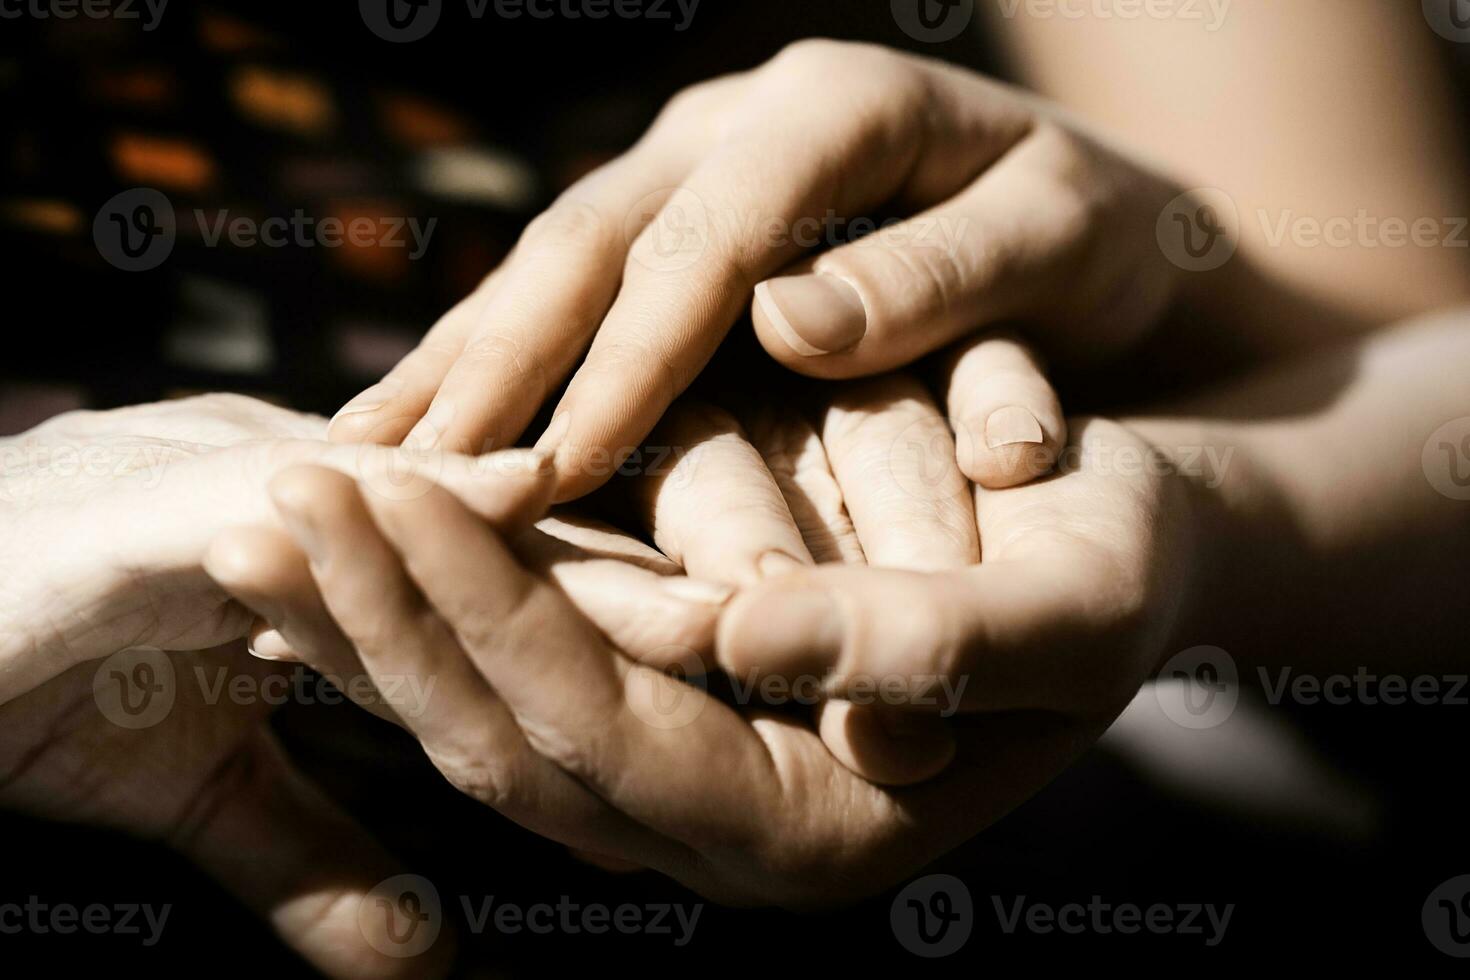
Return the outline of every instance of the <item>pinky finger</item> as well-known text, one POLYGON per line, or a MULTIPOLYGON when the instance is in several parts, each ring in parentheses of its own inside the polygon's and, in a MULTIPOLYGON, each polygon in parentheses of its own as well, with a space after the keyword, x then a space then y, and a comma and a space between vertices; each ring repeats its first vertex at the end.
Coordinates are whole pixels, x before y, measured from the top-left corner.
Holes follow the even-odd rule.
POLYGON ((1025 484, 1052 471, 1068 434, 1060 403, 1035 353, 1026 345, 1011 336, 991 334, 961 346, 948 364, 946 375, 948 413, 956 429, 958 460, 962 472, 973 482, 989 489, 1002 489, 1025 484))

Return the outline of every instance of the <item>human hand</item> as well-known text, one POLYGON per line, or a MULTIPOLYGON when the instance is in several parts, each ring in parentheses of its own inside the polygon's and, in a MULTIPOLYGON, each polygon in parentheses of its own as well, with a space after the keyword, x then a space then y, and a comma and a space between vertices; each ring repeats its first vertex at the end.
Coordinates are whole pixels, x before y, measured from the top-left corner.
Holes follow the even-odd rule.
POLYGON ((0 704, 77 664, 137 645, 189 652, 218 646, 245 635, 253 617, 220 590, 201 568, 204 551, 220 529, 234 523, 275 520, 265 487, 272 473, 292 463, 316 462, 364 477, 377 493, 412 494, 434 479, 462 494, 480 512, 508 527, 523 526, 543 513, 552 487, 543 461, 526 452, 475 459, 451 455, 421 454, 375 446, 351 447, 325 442, 325 420, 239 396, 214 395, 102 412, 75 412, 61 415, 21 435, 0 440, 0 563, 20 570, 0 593, 0 618, 8 627, 0 639, 0 704))
MULTIPOLYGON (((1167 180, 1115 154, 1038 100, 955 67, 869 46, 810 40, 793 46, 762 68, 699 85, 676 97, 633 150, 574 185, 528 228, 507 262, 433 328, 422 344, 380 383, 345 406, 333 423, 332 438, 469 448, 512 446, 563 379, 577 369, 538 447, 556 451, 559 500, 579 496, 606 480, 612 470, 587 464, 596 453, 619 456, 635 448, 708 360, 751 300, 756 334, 770 355, 797 372, 821 378, 847 378, 890 370, 987 326, 1016 323, 1053 359, 1094 360, 1125 350, 1141 339, 1175 299, 1183 272, 1167 260, 1156 240, 1156 219, 1180 191, 1167 180), (850 222, 892 206, 908 220, 853 242, 827 242, 821 224, 830 216, 850 222)), ((1035 477, 985 458, 1020 444, 1054 453, 1065 438, 1050 389, 1035 362, 999 365, 986 404, 970 406, 962 389, 950 414, 975 423, 975 457, 961 462, 974 482, 1000 487, 1035 477)))
MULTIPOLYGON (((798 905, 845 899, 886 886, 991 823, 1047 783, 1099 736, 1153 668, 1182 597, 1172 586, 1190 563, 1189 497, 1167 477, 1109 466, 1122 453, 1148 450, 1141 440, 1113 423, 1090 421, 1075 427, 1080 465, 1030 487, 980 495, 979 520, 995 567, 924 573, 833 566, 803 570, 757 588, 726 610, 719 647, 722 661, 741 669, 736 655, 778 662, 788 628, 804 629, 818 653, 832 650, 830 605, 792 601, 845 589, 871 603, 861 622, 900 644, 852 647, 869 658, 856 664, 876 675, 969 676, 955 727, 955 762, 928 783, 900 789, 873 785, 842 764, 804 719, 759 703, 737 711, 701 690, 621 654, 560 592, 526 570, 505 541, 445 492, 397 502, 366 495, 341 474, 305 467, 281 476, 275 494, 291 536, 311 558, 310 573, 369 677, 436 677, 438 694, 427 712, 404 721, 452 783, 532 830, 575 847, 654 867, 721 901, 798 905), (760 624, 757 613, 766 604, 783 617, 760 624), (968 654, 951 663, 924 654, 968 654), (984 647, 949 641, 985 639, 984 647)), ((335 641, 300 618, 293 642, 308 661, 328 657, 335 641)), ((846 683, 855 672, 824 661, 816 666, 846 683)), ((919 687, 909 682, 897 707, 913 711, 919 687)))

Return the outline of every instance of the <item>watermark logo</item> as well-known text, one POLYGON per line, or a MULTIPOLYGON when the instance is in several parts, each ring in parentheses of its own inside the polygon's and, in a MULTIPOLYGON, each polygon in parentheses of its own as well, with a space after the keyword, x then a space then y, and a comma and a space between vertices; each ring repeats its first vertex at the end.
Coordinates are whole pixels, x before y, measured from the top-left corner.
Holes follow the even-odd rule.
POLYGON ((1470 42, 1470 0, 1422 0, 1422 9, 1425 18, 1433 30, 1442 37, 1452 42, 1461 43, 1470 42))
POLYGON ((93 232, 95 246, 106 261, 120 270, 134 272, 151 270, 162 264, 173 251, 177 235, 176 218, 172 204, 164 194, 153 188, 134 188, 115 195, 102 206, 94 219, 93 232))
POLYGON ((1175 655, 1162 668, 1154 685, 1155 695, 1164 714, 1181 727, 1198 730, 1213 728, 1222 724, 1233 714, 1239 698, 1238 673, 1234 660, 1227 651, 1215 646, 1197 646, 1175 655))
POLYGON ((701 715, 710 700, 707 690, 706 667, 701 657, 691 649, 677 646, 666 646, 653 651, 645 660, 664 665, 663 670, 637 669, 628 671, 624 679, 624 696, 630 710, 644 723, 657 730, 669 730, 682 728, 695 722, 701 715))
POLYGON ((955 39, 968 28, 974 16, 975 0, 891 0, 891 10, 894 20, 903 32, 915 40, 926 43, 943 43, 955 39))
POLYGON ((669 937, 675 947, 685 947, 690 943, 704 908, 703 904, 651 903, 644 905, 625 903, 613 907, 600 903, 580 903, 563 894, 555 905, 545 902, 524 905, 487 896, 475 900, 463 894, 460 901, 470 932, 476 935, 484 933, 492 926, 497 934, 512 935, 527 932, 539 935, 559 934, 570 935, 636 934, 669 937))
POLYGON ((151 647, 136 647, 117 652, 103 661, 93 676, 93 697, 100 711, 112 723, 124 729, 139 730, 152 727, 162 722, 171 712, 177 697, 177 679, 172 661, 164 651, 151 647))
POLYGON ((1216 33, 1223 27, 1233 0, 995 0, 1003 18, 1013 19, 1021 15, 1040 20, 1064 20, 1073 21, 1088 19, 1103 21, 1171 20, 1200 23, 1207 33, 1216 33))
POLYGON ((1201 188, 1185 192, 1174 199, 1162 210, 1156 225, 1157 240, 1166 257, 1179 268, 1192 272, 1213 271, 1225 265, 1234 255, 1238 248, 1240 228, 1239 212, 1232 198, 1223 191, 1215 188, 1201 188))
POLYGON ((143 947, 155 947, 160 940, 172 909, 170 904, 155 906, 148 904, 122 903, 111 905, 96 903, 80 906, 69 903, 48 903, 31 894, 24 904, 13 902, 0 904, 0 935, 73 935, 79 933, 94 935, 138 936, 143 947))
POLYGON ((382 40, 392 43, 409 43, 423 39, 435 28, 442 14, 443 0, 359 0, 359 9, 363 21, 370 31, 382 40))
POLYGON ((1059 933, 1066 935, 1132 935, 1137 934, 1190 936, 1203 938, 1205 946, 1213 948, 1223 942, 1235 909, 1235 904, 1219 906, 1213 904, 1189 903, 1175 905, 1160 903, 1143 906, 1133 903, 1112 903, 1095 894, 1087 903, 1071 902, 1059 905, 1028 901, 1026 896, 1019 896, 1008 904, 998 896, 992 896, 992 904, 1002 931, 1009 936, 1021 930, 1040 935, 1059 933))
POLYGON ((1460 875, 1444 882, 1431 892, 1422 907, 1421 920, 1426 936, 1436 949, 1448 956, 1459 958, 1470 958, 1470 875, 1460 875))
POLYGON ((890 923, 897 941, 911 953, 924 958, 941 958, 955 953, 967 943, 974 925, 974 909, 971 894, 963 881, 951 875, 934 874, 913 881, 896 896, 890 909, 890 923))
POLYGON ((1421 460, 1424 473, 1429 483, 1438 493, 1452 500, 1465 501, 1470 500, 1470 417, 1463 417, 1447 423, 1435 431, 1424 445, 1421 460))
POLYGON ((141 20, 144 32, 151 32, 159 26, 169 0, 0 0, 0 19, 10 20, 28 18, 39 20, 72 20, 80 17, 93 20, 109 19, 123 21, 141 20))
POLYGON ((649 271, 666 274, 683 272, 699 261, 710 241, 710 217, 700 197, 685 187, 656 191, 642 198, 629 213, 625 222, 624 233, 632 258, 649 271))
POLYGON ((444 920, 440 897, 434 885, 424 877, 413 874, 403 874, 384 880, 365 896, 358 909, 358 924, 363 937, 378 952, 394 958, 409 958, 419 956, 431 948, 439 936, 444 920))

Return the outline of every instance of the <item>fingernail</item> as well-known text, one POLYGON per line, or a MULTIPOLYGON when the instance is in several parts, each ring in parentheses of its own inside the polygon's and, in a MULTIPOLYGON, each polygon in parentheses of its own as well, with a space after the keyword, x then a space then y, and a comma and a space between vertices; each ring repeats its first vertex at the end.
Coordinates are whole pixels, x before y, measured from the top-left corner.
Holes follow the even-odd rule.
POLYGON ((721 584, 681 576, 662 579, 661 586, 665 592, 679 599, 703 605, 720 606, 727 602, 734 593, 734 588, 721 584))
POLYGON ((757 562, 757 568, 763 578, 779 578, 799 573, 810 567, 787 553, 776 551, 770 551, 762 555, 757 562))
POLYGON ((455 406, 449 402, 436 400, 430 407, 427 413, 414 426, 404 440, 403 447, 423 452, 432 451, 439 448, 455 416, 455 406))
POLYGON ((989 448, 996 449, 1015 444, 1041 444, 1044 440, 1043 429, 1033 413, 1021 406, 1008 406, 997 410, 990 415, 986 423, 986 440, 989 448))
POLYGON ((294 652, 279 631, 275 629, 266 629, 256 634, 247 644, 247 650, 251 656, 261 660, 273 662, 295 661, 294 652))
POLYGON ((354 397, 335 414, 334 420, 349 415, 369 413, 379 409, 402 391, 403 383, 399 379, 385 378, 354 397))
POLYGON ((862 341, 867 329, 867 314, 859 293, 846 281, 831 275, 811 274, 776 278, 759 283, 755 290, 756 301, 770 323, 792 349, 803 356, 818 356, 845 351, 862 341))
POLYGON ((537 450, 520 449, 503 451, 493 454, 490 458, 497 473, 503 476, 525 475, 539 478, 550 475, 554 470, 554 459, 550 454, 537 450))
POLYGON ((554 416, 547 428, 535 444, 534 450, 554 456, 557 450, 566 437, 570 429, 571 423, 569 412, 561 412, 554 416))

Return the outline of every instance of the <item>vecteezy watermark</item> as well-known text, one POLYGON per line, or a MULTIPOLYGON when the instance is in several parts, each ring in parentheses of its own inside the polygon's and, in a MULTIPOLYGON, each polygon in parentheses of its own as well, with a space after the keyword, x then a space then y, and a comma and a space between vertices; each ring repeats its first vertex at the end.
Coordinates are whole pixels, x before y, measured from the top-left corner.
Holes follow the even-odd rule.
POLYGON ((1425 900, 1421 913, 1421 922, 1427 938, 1434 947, 1446 955, 1457 958, 1470 958, 1470 874, 1453 877, 1436 887, 1425 900))
POLYGON ((1425 18, 1433 30, 1442 37, 1452 42, 1463 43, 1470 42, 1470 0, 1422 0, 1422 9, 1425 18))
POLYGON ((1112 903, 1095 894, 1086 903, 1072 902, 1056 905, 1040 902, 1028 902, 1026 896, 1018 896, 1008 901, 993 895, 991 901, 1002 931, 1009 935, 1021 930, 1036 934, 1097 935, 1134 935, 1139 933, 1200 937, 1206 947, 1216 947, 1223 941, 1235 909, 1235 904, 1153 903, 1146 906, 1128 902, 1112 903))
POLYGON ((167 719, 182 695, 204 705, 334 705, 349 701, 361 705, 382 704, 404 719, 420 717, 428 708, 438 677, 401 674, 345 677, 331 674, 320 674, 300 664, 261 676, 232 670, 229 666, 197 664, 182 672, 165 651, 150 647, 138 647, 120 651, 104 660, 93 675, 93 697, 102 715, 117 726, 131 730, 151 728, 167 719))
POLYGON ((0 499, 19 498, 28 494, 32 485, 44 487, 49 482, 85 478, 118 480, 128 479, 141 488, 151 490, 159 486, 170 463, 178 457, 179 451, 174 447, 143 443, 132 445, 104 444, 42 438, 25 438, 0 443, 0 472, 7 474, 7 480, 0 484, 0 499))
POLYGON ((890 925, 896 939, 909 952, 925 958, 939 958, 953 954, 965 945, 972 932, 975 918, 972 897, 964 882, 952 875, 934 874, 915 880, 899 892, 890 908, 890 925))
MULTIPOLYGON (((469 931, 476 936, 491 931, 501 934, 572 935, 638 934, 666 938, 679 948, 689 945, 704 909, 703 903, 623 903, 613 906, 600 903, 581 903, 564 894, 555 902, 519 903, 492 895, 478 896, 460 895, 457 899, 469 931)), ((445 910, 437 888, 422 875, 404 874, 384 880, 365 896, 358 908, 358 927, 369 944, 385 955, 404 959, 421 955, 433 947, 445 924, 445 910)))
POLYGON ((0 903, 0 935, 73 935, 79 932, 96 935, 138 936, 143 947, 153 947, 159 942, 172 909, 171 903, 157 906, 145 903, 89 904, 80 906, 69 903, 45 903, 37 896, 31 894, 24 903, 12 902, 0 903))
MULTIPOLYGON (((792 248, 807 251, 840 247, 875 247, 887 249, 937 249, 952 257, 958 254, 969 227, 969 218, 935 215, 877 220, 867 216, 844 216, 829 208, 822 216, 809 215, 793 219, 756 211, 710 208, 695 192, 683 187, 662 189, 646 195, 627 214, 622 232, 632 260, 650 271, 664 273, 681 273, 699 262, 717 239, 721 247, 742 253, 753 250, 770 251, 792 248)), ((589 212, 586 221, 601 220, 589 212)))
POLYGON ((1238 208, 1229 194, 1217 188, 1197 188, 1181 194, 1166 205, 1156 222, 1156 238, 1166 258, 1180 268, 1192 272, 1206 272, 1222 268, 1236 253, 1240 238, 1240 220, 1238 208))
MULTIPOLYGON (((753 670, 729 677, 728 700, 742 707, 778 708, 787 706, 814 707, 836 699, 860 706, 889 706, 905 710, 919 710, 943 718, 952 718, 961 710, 969 675, 926 674, 844 675, 840 689, 834 689, 829 679, 813 674, 790 676, 753 670)), ((631 711, 645 723, 660 730, 680 728, 694 723, 710 700, 702 659, 688 648, 666 648, 644 659, 668 666, 662 671, 630 670, 625 677, 625 699, 631 711)))
MULTIPOLYGON (((223 242, 237 248, 376 248, 407 249, 410 262, 423 258, 438 222, 436 216, 423 220, 413 216, 359 216, 348 219, 332 216, 317 218, 298 208, 289 215, 263 218, 233 214, 227 209, 212 210, 194 209, 191 216, 197 237, 206 247, 215 248, 223 242)), ((93 222, 94 245, 109 264, 124 271, 147 271, 158 267, 173 253, 180 231, 179 217, 168 197, 154 188, 136 188, 116 194, 100 208, 93 222)))
MULTIPOLYGON (((675 33, 689 29, 701 0, 464 0, 468 18, 478 21, 490 16, 510 22, 524 18, 539 20, 598 21, 610 18, 670 23, 675 33)), ((393 43, 408 43, 424 39, 436 28, 444 12, 444 0, 359 0, 359 11, 365 26, 380 39, 393 43)))
POLYGON ((0 19, 72 20, 78 17, 97 20, 141 21, 144 32, 150 32, 158 27, 169 0, 0 0, 0 19))
POLYGON ((1103 21, 1169 20, 1200 23, 1205 31, 1213 33, 1222 29, 1234 0, 994 0, 1003 18, 1012 19, 1021 16, 1043 20, 1078 20, 1089 19, 1103 21))
POLYGON ((1393 250, 1407 248, 1470 248, 1470 217, 1427 217, 1409 218, 1375 215, 1361 208, 1352 216, 1341 215, 1324 218, 1299 214, 1289 208, 1276 214, 1261 208, 1256 214, 1268 247, 1277 248, 1287 244, 1300 248, 1356 248, 1393 250))
POLYGON ((891 12, 896 24, 909 36, 915 40, 926 43, 943 43, 955 39, 968 28, 974 16, 975 0, 890 0, 891 12))
POLYGON ((1448 422, 1435 431, 1426 442, 1423 448, 1421 461, 1424 474, 1435 491, 1452 500, 1470 501, 1470 417, 1463 417, 1448 422))
POLYGON ((1470 675, 1422 675, 1378 674, 1360 666, 1353 674, 1335 674, 1324 676, 1295 673, 1291 667, 1279 667, 1273 674, 1264 667, 1258 667, 1259 679, 1268 703, 1274 707, 1287 702, 1303 705, 1334 705, 1398 706, 1408 704, 1423 706, 1437 705, 1463 707, 1470 703, 1470 675))
POLYGON ((1153 686, 1155 696, 1163 713, 1181 727, 1198 730, 1213 728, 1223 724, 1233 713, 1239 700, 1238 674, 1235 662, 1227 651, 1215 646, 1195 646, 1171 657, 1160 670, 1153 686))
POLYGON ((563 894, 554 905, 547 902, 524 904, 499 900, 494 896, 484 896, 477 899, 461 895, 460 901, 471 932, 478 935, 492 927, 496 933, 511 935, 526 932, 541 935, 559 934, 570 935, 637 934, 666 937, 677 947, 685 947, 691 941, 704 908, 703 904, 661 903, 607 905, 600 903, 580 903, 563 894))

